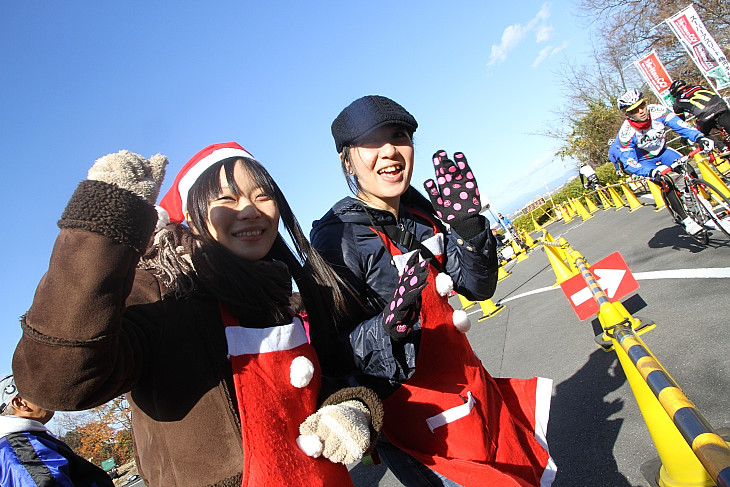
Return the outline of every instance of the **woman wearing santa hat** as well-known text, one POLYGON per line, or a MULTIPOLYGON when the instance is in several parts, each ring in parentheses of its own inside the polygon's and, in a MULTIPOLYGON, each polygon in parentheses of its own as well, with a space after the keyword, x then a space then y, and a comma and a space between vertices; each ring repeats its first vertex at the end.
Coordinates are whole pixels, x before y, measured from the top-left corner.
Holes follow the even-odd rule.
POLYGON ((352 353, 348 360, 331 360, 326 350, 318 349, 326 375, 350 373, 357 382, 376 390, 385 408, 383 432, 377 445, 377 453, 404 485, 411 486, 517 486, 550 485, 556 472, 546 448, 545 437, 551 392, 549 379, 493 379, 471 349, 464 333, 471 325, 463 310, 454 311, 447 299, 453 289, 471 301, 491 298, 497 282, 496 244, 481 210, 478 186, 464 154, 457 152, 452 161, 442 149, 432 156, 437 179, 424 182, 430 202, 410 185, 414 162, 413 135, 418 125, 414 117, 399 104, 383 96, 365 96, 348 105, 333 121, 332 132, 344 175, 355 197, 345 197, 312 226, 311 243, 343 278, 359 302, 353 304, 352 321, 332 334, 352 353))
POLYGON ((335 274, 309 245, 280 190, 267 171, 236 142, 206 146, 183 167, 156 212, 154 205, 163 178, 166 158, 158 154, 148 160, 124 150, 97 160, 70 200, 59 222, 60 229, 47 273, 39 285, 31 308, 22 320, 23 334, 14 354, 14 377, 28 399, 55 410, 89 409, 126 392, 132 409, 133 433, 138 467, 147 486, 352 485, 345 464, 359 459, 375 440, 382 419, 382 406, 373 392, 363 387, 340 389, 322 401, 323 394, 319 363, 299 318, 294 316, 289 305, 293 278, 299 288, 311 323, 336 319, 343 303, 335 274), (280 218, 295 244, 296 253, 291 251, 277 231, 280 218))

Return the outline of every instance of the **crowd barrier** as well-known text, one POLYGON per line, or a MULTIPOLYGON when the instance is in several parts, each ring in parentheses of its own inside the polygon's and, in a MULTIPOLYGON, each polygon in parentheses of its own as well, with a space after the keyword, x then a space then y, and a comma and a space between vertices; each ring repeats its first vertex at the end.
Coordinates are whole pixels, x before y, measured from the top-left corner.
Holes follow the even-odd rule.
POLYGON ((638 335, 656 326, 632 317, 620 302, 611 302, 590 271, 588 262, 562 238, 555 242, 546 231, 541 241, 559 281, 569 272, 571 278, 576 272, 581 274, 599 308, 598 316, 603 332, 595 341, 607 351, 615 350, 631 388, 658 453, 661 464, 657 471, 655 480, 657 485, 669 487, 698 487, 711 486, 730 487, 730 448, 725 440, 716 432, 698 409, 684 394, 681 389, 638 335), (574 263, 573 268, 561 258, 562 267, 557 263, 560 253, 553 249, 561 249, 568 260, 574 263))

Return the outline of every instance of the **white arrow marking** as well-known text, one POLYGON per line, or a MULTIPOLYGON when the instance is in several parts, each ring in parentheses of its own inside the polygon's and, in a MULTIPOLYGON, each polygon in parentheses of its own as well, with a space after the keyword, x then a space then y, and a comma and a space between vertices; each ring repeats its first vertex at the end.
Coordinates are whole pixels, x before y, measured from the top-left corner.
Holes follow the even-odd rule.
MULTIPOLYGON (((599 277, 597 283, 606 293, 610 299, 614 296, 621 281, 626 272, 624 269, 594 269, 593 273, 599 277)), ((571 300, 575 306, 577 306, 592 298, 593 294, 587 286, 571 296, 571 300)))

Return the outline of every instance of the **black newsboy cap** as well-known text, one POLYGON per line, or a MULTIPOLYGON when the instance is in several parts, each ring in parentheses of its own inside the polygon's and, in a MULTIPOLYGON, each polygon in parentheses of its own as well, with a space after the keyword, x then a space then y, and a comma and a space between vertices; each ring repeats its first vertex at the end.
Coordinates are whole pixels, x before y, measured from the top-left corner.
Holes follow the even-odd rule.
POLYGON ((393 123, 405 126, 412 133, 416 131, 418 124, 414 117, 400 105, 387 97, 376 95, 368 95, 354 101, 343 110, 332 123, 331 129, 338 153, 342 151, 343 146, 350 144, 368 132, 381 126, 393 123))

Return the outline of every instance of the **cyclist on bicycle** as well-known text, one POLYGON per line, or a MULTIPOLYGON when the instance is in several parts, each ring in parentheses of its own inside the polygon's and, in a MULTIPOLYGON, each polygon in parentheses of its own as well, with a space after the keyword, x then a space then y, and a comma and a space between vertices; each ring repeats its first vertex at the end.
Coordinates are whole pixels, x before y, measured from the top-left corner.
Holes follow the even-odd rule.
POLYGON ((674 191, 670 191, 674 186, 673 180, 667 175, 676 161, 683 156, 675 150, 667 147, 665 132, 669 128, 690 141, 697 143, 706 151, 712 150, 714 143, 701 132, 693 128, 676 115, 673 111, 658 104, 648 104, 642 92, 633 88, 620 96, 617 101, 618 107, 627 117, 616 136, 621 150, 619 161, 624 171, 641 176, 651 178, 661 187, 668 204, 680 218, 687 232, 692 235, 699 233, 703 228, 687 216, 674 191))
POLYGON ((587 189, 591 188, 593 186, 597 186, 601 184, 593 167, 588 164, 584 162, 580 162, 578 165, 579 174, 581 182, 584 188, 587 189))
MULTIPOLYGON (((699 85, 687 85, 684 80, 679 79, 672 82, 669 89, 670 95, 674 98, 673 109, 675 113, 680 114, 688 112, 696 117, 698 130, 708 137, 712 129, 724 130, 726 134, 730 134, 730 110, 727 104, 718 94, 699 85)), ((725 152, 728 148, 723 141, 721 150, 725 152)))

